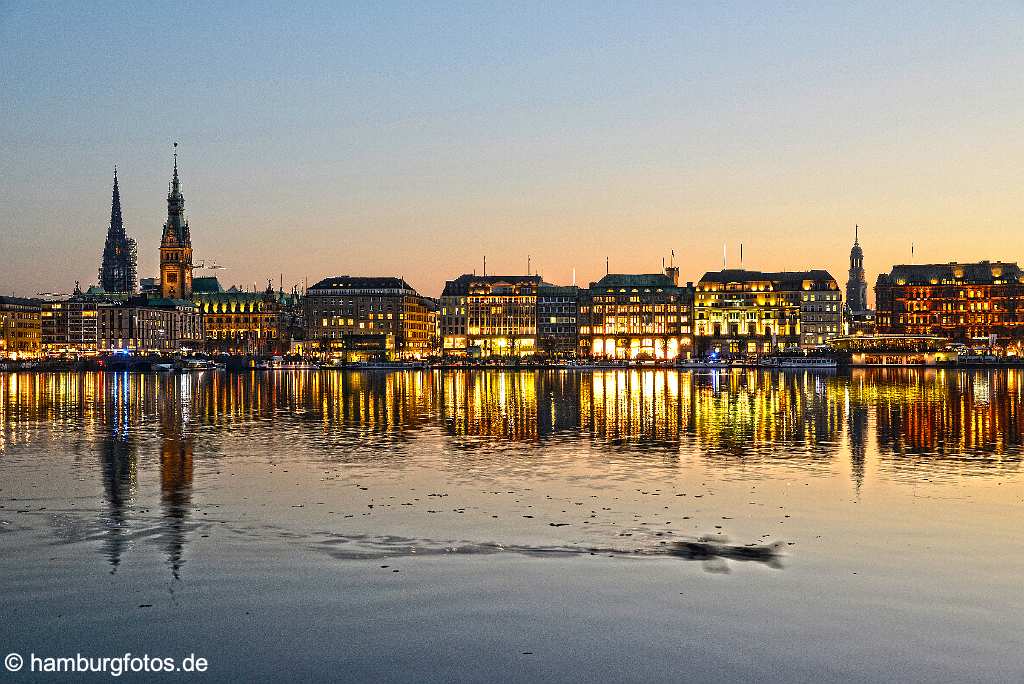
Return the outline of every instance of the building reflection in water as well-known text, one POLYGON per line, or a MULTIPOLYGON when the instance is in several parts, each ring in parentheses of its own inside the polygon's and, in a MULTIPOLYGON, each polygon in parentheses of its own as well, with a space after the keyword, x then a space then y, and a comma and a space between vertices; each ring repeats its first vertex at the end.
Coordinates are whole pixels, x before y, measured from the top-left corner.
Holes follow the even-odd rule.
POLYGON ((652 371, 623 370, 595 372, 580 384, 580 428, 593 439, 616 446, 640 444, 653 448, 674 448, 679 443, 682 425, 686 422, 682 411, 689 411, 689 402, 680 401, 680 376, 675 373, 668 374, 652 371))
POLYGON ((893 468, 905 467, 913 459, 921 457, 943 462, 959 462, 979 467, 987 460, 993 465, 1018 466, 1024 430, 1024 417, 1021 413, 1021 371, 989 371, 886 369, 869 374, 853 373, 852 384, 858 387, 864 401, 875 407, 877 438, 880 452, 891 455, 890 462, 893 468))
POLYGON ((468 371, 458 371, 441 374, 441 415, 445 428, 450 435, 461 437, 490 437, 519 441, 523 440, 532 441, 537 439, 539 434, 538 413, 538 373, 499 371, 484 373, 468 371))
MULTIPOLYGON (((182 375, 170 376, 86 373, 0 374, 0 466, 8 454, 46 451, 71 454, 76 464, 98 463, 104 502, 102 551, 114 571, 125 562, 136 503, 158 480, 147 468, 159 463, 160 542, 175 578, 182 572, 192 521, 196 433, 206 434, 200 458, 214 458, 231 451, 231 440, 259 440, 251 452, 265 459, 372 461, 392 468, 420 437, 440 438, 461 453, 472 448, 475 468, 500 467, 496 459, 545 458, 544 443, 557 441, 562 464, 576 441, 582 452, 616 451, 655 452, 675 460, 698 459, 713 469, 742 468, 748 475, 777 462, 819 473, 847 460, 855 488, 865 487, 869 470, 882 477, 917 478, 994 474, 1020 466, 1024 424, 1021 371, 890 369, 856 370, 847 374, 733 369, 695 372, 630 369, 599 371, 303 372, 182 375), (487 449, 493 443, 510 449, 487 449)), ((603 467, 580 456, 580 467, 603 467)))
POLYGON ((797 460, 810 464, 819 462, 822 456, 835 455, 845 416, 840 380, 833 374, 804 372, 784 373, 761 370, 732 370, 694 376, 694 431, 697 446, 711 459, 725 463, 730 461, 757 462, 767 458, 797 460))

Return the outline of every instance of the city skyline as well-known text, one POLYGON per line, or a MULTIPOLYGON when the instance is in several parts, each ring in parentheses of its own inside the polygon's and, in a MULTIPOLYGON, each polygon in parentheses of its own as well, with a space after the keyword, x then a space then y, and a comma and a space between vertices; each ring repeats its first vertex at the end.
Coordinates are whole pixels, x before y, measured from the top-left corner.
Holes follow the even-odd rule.
POLYGON ((0 130, 8 144, 0 168, 8 225, 0 238, 5 256, 0 292, 25 296, 92 283, 108 223, 110 174, 117 164, 125 229, 139 244, 139 277, 155 276, 171 142, 180 141, 183 183, 196 229, 195 261, 216 260, 229 268, 216 273, 226 283, 262 285, 268 276, 289 286, 340 274, 401 276, 423 294, 439 295, 445 281, 488 265, 488 273, 525 273, 527 260, 552 283, 589 283, 603 276, 608 255, 613 273, 655 272, 673 249, 686 281, 721 267, 723 242, 734 267, 743 242, 745 267, 766 270, 825 269, 844 282, 854 224, 859 224, 869 286, 894 264, 1024 258, 1014 247, 1021 203, 1020 141, 999 132, 1011 129, 1022 108, 1019 6, 995 4, 969 12, 926 5, 778 9, 735 4, 717 7, 451 9, 330 7, 240 17, 230 8, 152 8, 130 14, 110 5, 86 9, 9 6, 0 11, 10 92, 0 130), (170 25, 179 45, 173 52, 150 51, 170 25), (73 30, 77 40, 48 41, 73 30))

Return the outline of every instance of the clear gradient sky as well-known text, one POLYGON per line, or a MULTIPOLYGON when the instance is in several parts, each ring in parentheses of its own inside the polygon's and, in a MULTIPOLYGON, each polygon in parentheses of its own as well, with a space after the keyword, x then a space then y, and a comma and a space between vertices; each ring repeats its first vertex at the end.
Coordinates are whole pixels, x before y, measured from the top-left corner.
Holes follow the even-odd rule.
POLYGON ((230 268, 215 273, 226 283, 251 284, 284 275, 285 286, 334 274, 401 275, 425 294, 438 295, 445 279, 479 268, 486 253, 489 272, 525 272, 528 253, 549 282, 570 282, 574 266, 582 285, 602 275, 607 254, 614 272, 651 272, 675 248, 686 280, 721 266, 723 241, 735 266, 742 240, 748 269, 828 268, 843 285, 854 223, 860 223, 869 281, 896 262, 908 262, 914 241, 917 261, 1024 259, 1024 3, 950 3, 493 3, 246 3, 0 3, 0 293, 26 295, 94 283, 108 220, 112 167, 117 163, 127 231, 140 243, 139 276, 155 275, 173 140, 180 141, 180 165, 196 259, 216 259, 230 268))

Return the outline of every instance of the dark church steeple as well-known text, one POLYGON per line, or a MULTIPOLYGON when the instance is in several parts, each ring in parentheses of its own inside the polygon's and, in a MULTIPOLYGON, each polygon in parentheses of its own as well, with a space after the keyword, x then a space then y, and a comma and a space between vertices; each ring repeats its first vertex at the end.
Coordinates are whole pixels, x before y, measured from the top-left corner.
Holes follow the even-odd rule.
POLYGON ((863 263, 863 251, 859 243, 859 226, 855 226, 855 241, 850 253, 850 265, 846 290, 847 307, 852 312, 867 311, 867 285, 863 263))
POLYGON ((177 143, 174 143, 174 164, 172 177, 167 198, 168 216, 167 221, 164 225, 160 248, 161 294, 165 299, 186 299, 192 296, 192 251, 189 226, 184 214, 184 198, 181 192, 177 163, 177 143))
POLYGON ((100 286, 108 293, 131 294, 135 292, 136 282, 137 257, 135 241, 127 237, 123 222, 116 166, 115 165, 112 196, 111 214, 98 277, 100 286))

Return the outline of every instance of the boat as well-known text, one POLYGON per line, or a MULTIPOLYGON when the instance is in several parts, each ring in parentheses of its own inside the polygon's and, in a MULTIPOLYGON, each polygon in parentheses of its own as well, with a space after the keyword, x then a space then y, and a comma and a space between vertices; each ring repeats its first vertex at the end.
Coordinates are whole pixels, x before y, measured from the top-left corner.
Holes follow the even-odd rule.
POLYGON ((172 363, 155 363, 152 367, 153 370, 157 372, 173 372, 175 369, 175 365, 172 363))
POLYGON ((190 372, 200 372, 210 370, 217 370, 217 364, 211 360, 205 359, 188 359, 183 362, 182 370, 190 372))
POLYGON ((838 367, 838 362, 834 357, 820 356, 770 356, 759 359, 758 366, 771 368, 792 369, 834 369, 838 367))
POLYGON ((255 368, 259 370, 318 370, 322 367, 315 362, 305 359, 301 359, 290 361, 285 360, 282 356, 276 355, 267 360, 263 360, 256 363, 255 368))

